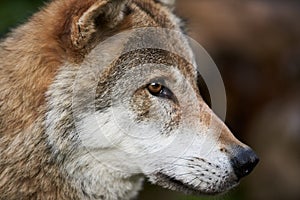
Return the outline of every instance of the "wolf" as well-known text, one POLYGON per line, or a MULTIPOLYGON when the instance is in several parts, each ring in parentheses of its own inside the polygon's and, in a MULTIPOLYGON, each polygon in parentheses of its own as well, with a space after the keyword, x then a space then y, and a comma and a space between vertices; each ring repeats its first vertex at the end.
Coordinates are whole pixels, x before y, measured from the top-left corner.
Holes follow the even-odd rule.
POLYGON ((226 126, 206 103, 201 96, 197 83, 197 71, 193 58, 193 52, 183 33, 183 22, 173 14, 175 0, 52 0, 30 18, 28 22, 12 31, 0 44, 0 199, 100 199, 111 200, 136 198, 146 177, 153 184, 188 194, 211 195, 222 193, 236 186, 241 178, 249 174, 258 162, 258 158, 251 148, 237 140, 226 126))

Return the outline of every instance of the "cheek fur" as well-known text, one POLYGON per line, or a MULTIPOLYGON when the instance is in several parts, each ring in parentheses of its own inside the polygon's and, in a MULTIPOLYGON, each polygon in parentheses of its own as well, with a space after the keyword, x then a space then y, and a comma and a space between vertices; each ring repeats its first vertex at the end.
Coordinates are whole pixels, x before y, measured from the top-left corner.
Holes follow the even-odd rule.
POLYGON ((152 104, 150 97, 150 95, 145 89, 141 89, 137 91, 136 91, 133 96, 130 103, 130 106, 133 111, 136 115, 137 121, 147 121, 151 118, 150 113, 150 111, 152 104))
POLYGON ((162 134, 166 134, 177 128, 178 128, 180 122, 181 116, 181 110, 179 104, 174 102, 171 100, 158 97, 154 97, 150 94, 145 89, 141 89, 136 91, 133 96, 130 103, 131 108, 135 114, 137 121, 144 122, 153 122, 161 125, 162 129, 162 134))

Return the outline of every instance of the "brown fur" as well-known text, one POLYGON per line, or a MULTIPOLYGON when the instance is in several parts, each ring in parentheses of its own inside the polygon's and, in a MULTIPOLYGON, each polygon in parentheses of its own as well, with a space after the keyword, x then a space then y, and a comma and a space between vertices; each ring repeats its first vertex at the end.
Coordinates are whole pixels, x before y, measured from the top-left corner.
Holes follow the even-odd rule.
MULTIPOLYGON (((95 46, 108 37, 127 29, 143 27, 160 27, 179 30, 180 24, 171 16, 169 8, 154 0, 87 0, 83 1, 75 0, 54 0, 36 14, 24 25, 13 31, 4 42, 0 44, 0 136, 0 198, 7 199, 76 199, 85 197, 93 199, 104 199, 109 197, 94 194, 85 183, 92 185, 93 179, 90 174, 83 178, 85 172, 89 166, 71 165, 73 172, 67 173, 65 167, 72 162, 81 162, 84 156, 78 151, 73 152, 80 139, 74 142, 76 135, 69 135, 75 128, 72 110, 72 100, 73 94, 70 88, 74 81, 75 74, 66 74, 56 76, 62 65, 74 73, 79 65, 85 61, 85 57, 95 46), (59 111, 49 118, 49 111, 55 110, 57 107, 59 111), (66 97, 62 98, 63 93, 67 93, 66 97), (55 93, 59 88, 61 93, 55 93), (46 103, 46 92, 48 97, 46 103), (52 97, 55 101, 50 101, 52 97), (58 123, 55 118, 59 118, 58 123)), ((181 58, 170 54, 163 55, 163 59, 148 49, 147 61, 152 63, 172 65, 177 66, 186 79, 190 79, 195 91, 197 90, 195 69, 181 58)), ((240 144, 225 126, 215 115, 209 115, 204 112, 213 113, 206 106, 201 119, 204 124, 209 124, 211 120, 215 120, 217 129, 222 131, 221 139, 225 147, 227 142, 231 143, 240 144)), ((117 199, 125 195, 130 199, 137 190, 131 189, 140 183, 140 177, 127 177, 124 181, 134 182, 135 185, 116 194, 115 190, 109 192, 110 198, 117 199)), ((173 110, 172 120, 167 122, 165 129, 170 129, 178 124, 181 116, 176 106, 173 110)), ((111 75, 116 76, 121 70, 112 71, 112 67, 100 74, 104 77, 111 75)), ((171 50, 175 48, 179 51, 184 51, 184 47, 177 46, 172 43, 166 46, 171 50)), ((98 89, 99 93, 107 85, 101 85, 98 89)), ((140 108, 146 105, 146 101, 140 103, 140 108)), ((198 102, 204 103, 198 94, 198 102)), ((106 188, 111 186, 104 181, 106 188)), ((163 41, 170 38, 159 38, 163 41)), ((99 180, 105 177, 98 175, 99 180)), ((88 86, 90 80, 83 87, 88 86)), ((98 58, 98 54, 93 56, 98 58)), ((102 186, 96 182, 97 186, 102 186)))
MULTIPOLYGON (((63 0, 61 1, 54 1, 38 13, 33 16, 28 23, 17 29, 1 44, 0 59, 6 61, 0 65, 1 75, 1 115, 6 116, 1 118, 1 124, 6 125, 0 127, 0 134, 12 134, 27 127, 34 122, 38 114, 36 108, 40 107, 44 102, 44 95, 48 86, 52 81, 58 68, 63 61, 75 62, 80 62, 91 47, 86 45, 83 49, 79 49, 73 46, 70 38, 71 28, 75 22, 82 14, 86 10, 96 1, 94 0, 79 1, 75 0, 68 1, 63 0), (2 105, 5 100, 6 105, 2 105)), ((171 24, 166 22, 166 19, 157 20, 160 24, 153 22, 143 13, 134 14, 123 21, 119 26, 118 30, 113 30, 115 33, 133 26, 131 18, 135 18, 134 27, 153 26, 163 26, 171 28, 171 24)), ((158 6, 153 6, 153 2, 150 1, 146 3, 147 9, 153 8, 148 12, 154 12, 153 9, 158 12, 158 6), (152 7, 148 6, 151 2, 152 7)), ((133 5, 132 7, 137 13, 139 8, 133 5)), ((104 34, 112 34, 114 33, 108 32, 104 34)), ((103 40, 103 34, 101 39, 103 40)))
MULTIPOLYGON (((59 165, 51 156, 51 151, 45 139, 44 128, 42 123, 45 110, 45 93, 52 82, 60 66, 65 62, 80 63, 93 46, 107 36, 131 27, 156 26, 166 26, 170 28, 171 24, 166 19, 155 16, 149 16, 144 12, 139 12, 140 8, 133 3, 129 8, 133 11, 127 15, 117 29, 108 27, 104 21, 100 21, 101 32, 96 35, 92 35, 84 44, 76 46, 72 40, 80 35, 77 29, 76 22, 80 17, 97 0, 54 0, 43 9, 32 17, 27 23, 10 33, 5 41, 0 44, 0 118, 0 193, 1 199, 77 199, 77 193, 68 182, 67 178, 63 176, 59 170, 59 165)), ((148 9, 156 9, 155 12, 163 13, 164 8, 151 1, 143 3, 135 1, 148 9)), ((107 2, 103 0, 103 5, 107 2)))
POLYGON ((1 153, 0 166, 0 188, 1 198, 8 199, 74 199, 76 194, 66 180, 60 175, 57 164, 48 155, 51 153, 44 139, 44 131, 40 124, 36 128, 34 124, 38 116, 42 115, 45 98, 45 93, 55 74, 62 62, 66 60, 73 62, 80 60, 80 52, 76 49, 72 48, 68 37, 70 33, 70 23, 69 19, 75 18, 83 13, 93 1, 72 1, 56 1, 52 3, 45 9, 33 16, 27 24, 17 29, 1 44, 0 57, 2 62, 0 66, 0 91, 1 89, 0 116, 1 121, 0 130, 0 149, 1 153))

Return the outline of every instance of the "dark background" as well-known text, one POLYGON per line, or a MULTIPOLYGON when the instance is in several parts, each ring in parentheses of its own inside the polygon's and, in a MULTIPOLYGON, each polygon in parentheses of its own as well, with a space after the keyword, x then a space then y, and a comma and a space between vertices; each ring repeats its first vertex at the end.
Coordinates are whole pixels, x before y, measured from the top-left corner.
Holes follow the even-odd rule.
MULTIPOLYGON (((290 1, 286 0, 276 1, 266 0, 262 1, 254 0, 250 1, 236 0, 178 0, 176 13, 188 20, 189 35, 200 43, 207 50, 218 66, 223 78, 227 94, 228 108, 226 123, 240 140, 248 144, 260 155, 261 161, 253 173, 242 181, 239 187, 224 196, 209 198, 189 197, 154 186, 147 184, 144 190, 140 194, 139 199, 146 200, 154 199, 158 200, 168 199, 172 200, 217 199, 234 200, 238 199, 253 200, 300 200, 300 25, 300 1, 290 1)), ((41 0, 0 0, 0 37, 4 37, 9 30, 21 24, 43 4, 41 0)))

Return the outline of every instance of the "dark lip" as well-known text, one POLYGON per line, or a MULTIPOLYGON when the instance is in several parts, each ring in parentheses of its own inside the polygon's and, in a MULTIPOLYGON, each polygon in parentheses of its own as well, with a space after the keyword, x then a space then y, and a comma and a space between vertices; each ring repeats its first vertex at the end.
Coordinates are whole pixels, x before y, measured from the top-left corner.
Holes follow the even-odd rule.
MULTIPOLYGON (((196 188, 193 186, 185 183, 173 177, 171 177, 165 174, 160 172, 161 173, 157 173, 156 176, 159 180, 165 182, 163 183, 171 184, 171 186, 175 187, 175 191, 176 190, 183 192, 187 194, 198 195, 214 195, 221 194, 229 190, 230 188, 227 189, 223 191, 201 191, 196 188)), ((170 188, 173 189, 174 191, 174 188, 170 188)))

